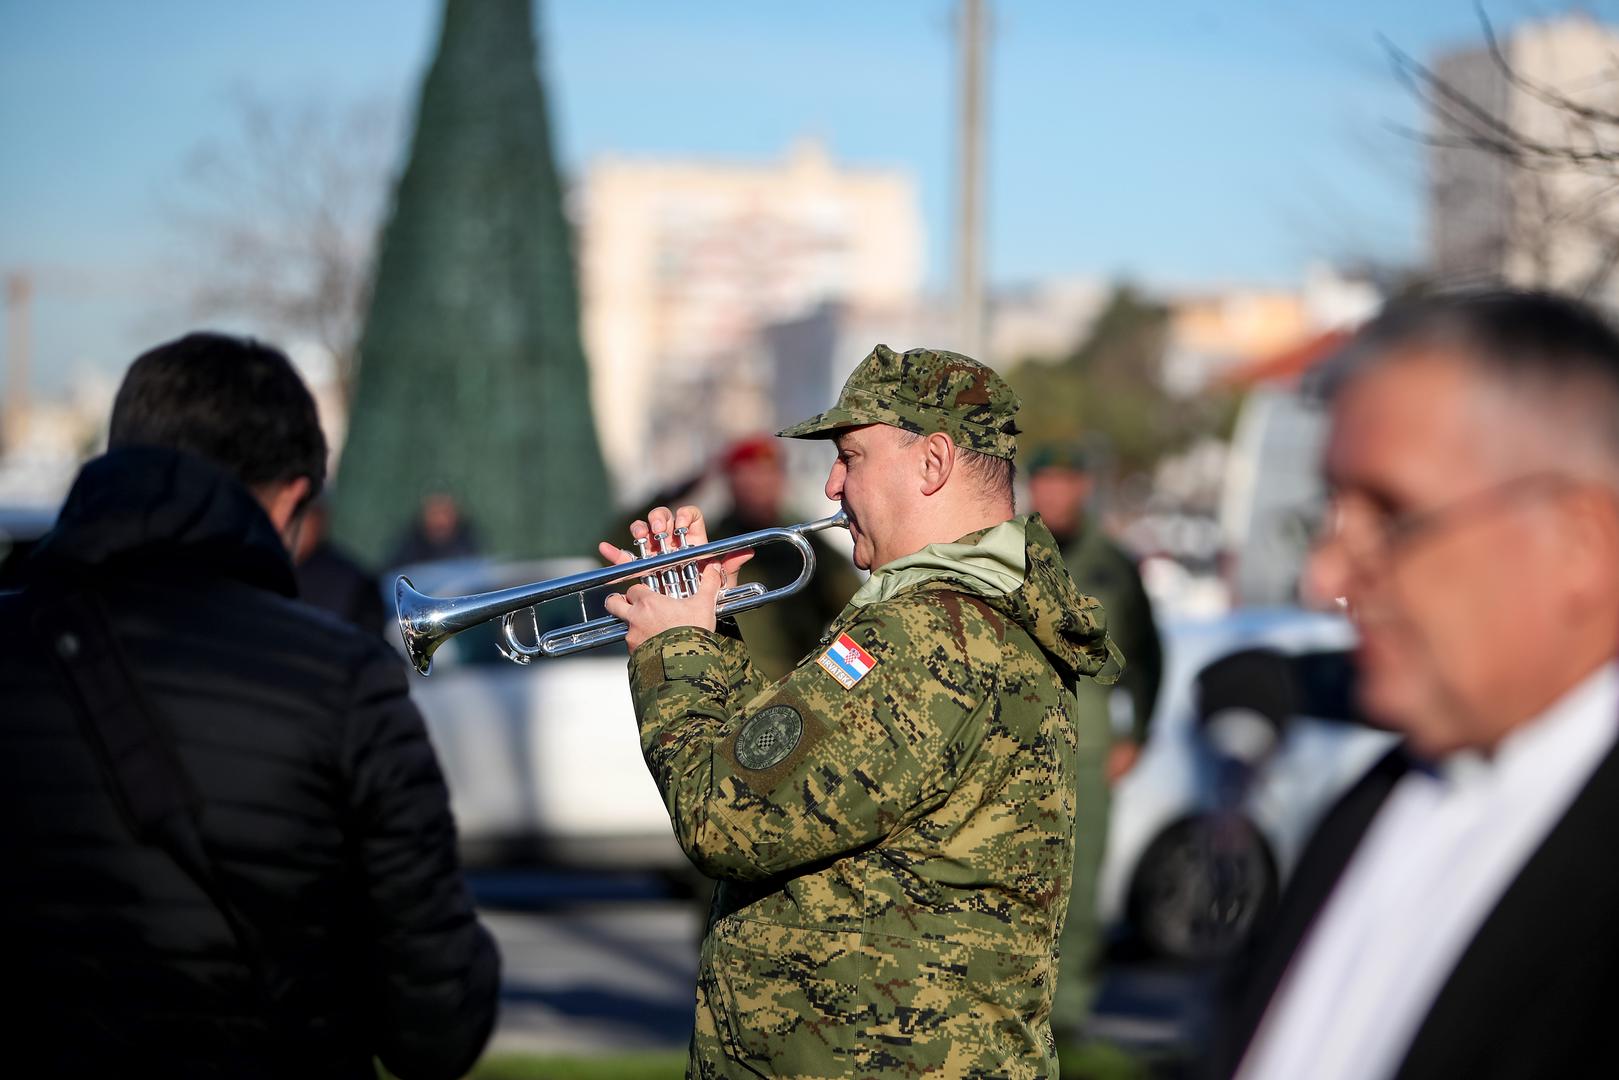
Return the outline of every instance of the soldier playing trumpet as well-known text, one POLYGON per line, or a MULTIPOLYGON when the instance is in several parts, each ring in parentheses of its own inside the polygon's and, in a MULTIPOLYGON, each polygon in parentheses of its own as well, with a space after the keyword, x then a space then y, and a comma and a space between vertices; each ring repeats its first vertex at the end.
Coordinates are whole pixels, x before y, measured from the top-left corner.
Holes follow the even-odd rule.
MULTIPOLYGON (((1049 1015, 1073 858, 1076 736, 1071 684, 1105 664, 1109 649, 1100 606, 1078 593, 1050 534, 1036 516, 1012 516, 1017 397, 991 369, 957 353, 877 347, 850 376, 835 407, 780 434, 835 440, 838 453, 825 489, 848 515, 857 565, 873 573, 802 664, 772 684, 757 673, 730 620, 715 621, 714 600, 749 555, 735 553, 707 565, 695 596, 682 599, 639 586, 608 600, 608 610, 628 624, 631 684, 644 752, 683 848, 699 868, 720 881, 702 950, 689 1076, 864 1075, 900 1070, 1055 1077, 1049 1015)), ((693 545, 708 539, 700 511, 657 507, 632 529, 638 539, 682 527, 693 545)), ((635 555, 603 543, 603 556, 622 564, 635 555)))

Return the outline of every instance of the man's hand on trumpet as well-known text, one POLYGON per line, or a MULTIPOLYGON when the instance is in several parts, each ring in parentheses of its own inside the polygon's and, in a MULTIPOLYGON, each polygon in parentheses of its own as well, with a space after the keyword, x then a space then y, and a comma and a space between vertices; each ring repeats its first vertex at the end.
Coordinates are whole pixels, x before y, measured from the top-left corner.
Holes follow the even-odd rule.
MULTIPOLYGON (((749 550, 701 562, 699 586, 695 595, 685 598, 665 595, 638 583, 622 594, 611 594, 604 600, 607 613, 624 621, 630 628, 625 640, 631 652, 647 640, 668 629, 679 626, 693 626, 713 630, 716 625, 715 607, 720 590, 736 584, 738 570, 754 554, 749 550)), ((631 534, 638 541, 645 542, 656 535, 673 536, 678 529, 685 529, 685 545, 693 547, 709 542, 701 510, 688 504, 674 511, 661 506, 650 511, 646 519, 632 522, 631 534)), ((638 554, 603 541, 598 547, 602 557, 615 565, 637 561, 638 554)))

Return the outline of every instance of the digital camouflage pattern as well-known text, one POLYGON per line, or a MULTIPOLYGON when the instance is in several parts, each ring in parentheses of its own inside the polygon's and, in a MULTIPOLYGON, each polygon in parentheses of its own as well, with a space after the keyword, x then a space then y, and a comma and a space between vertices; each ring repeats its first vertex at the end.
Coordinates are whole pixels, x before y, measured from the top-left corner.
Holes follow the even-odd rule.
POLYGON ((1076 736, 1070 688, 1077 677, 1099 671, 1108 655, 1099 605, 1077 592, 1049 533, 1037 518, 1019 518, 1025 539, 1023 586, 992 596, 945 573, 866 606, 845 608, 822 642, 848 634, 876 663, 847 690, 817 662, 824 644, 782 680, 766 685, 736 638, 690 627, 664 631, 631 654, 631 682, 644 752, 683 848, 698 867, 720 881, 702 953, 689 1075, 697 1077, 1057 1076, 1049 1016, 1073 857, 1076 736))
POLYGON ((880 343, 850 374, 833 408, 777 433, 784 437, 811 438, 833 436, 839 429, 877 423, 886 424, 919 434, 945 433, 959 446, 1001 458, 1015 457, 1017 428, 1014 418, 1021 403, 1013 390, 993 369, 966 356, 942 350, 914 349, 901 354, 880 343))

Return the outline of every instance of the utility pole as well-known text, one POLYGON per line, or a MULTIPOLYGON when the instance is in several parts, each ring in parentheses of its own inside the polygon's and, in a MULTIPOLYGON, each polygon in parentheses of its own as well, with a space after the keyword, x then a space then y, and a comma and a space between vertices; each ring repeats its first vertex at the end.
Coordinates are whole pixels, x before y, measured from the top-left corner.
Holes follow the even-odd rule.
POLYGON ((960 350, 981 360, 984 341, 984 307, 981 238, 982 231, 983 129, 982 91, 985 17, 983 0, 962 0, 959 26, 960 42, 960 95, 956 267, 956 301, 960 350))
POLYGON ((20 271, 8 275, 6 285, 7 320, 8 332, 6 393, 5 402, 3 438, 5 449, 10 450, 21 444, 29 406, 29 386, 31 341, 30 326, 30 308, 33 288, 30 276, 26 272, 20 271))

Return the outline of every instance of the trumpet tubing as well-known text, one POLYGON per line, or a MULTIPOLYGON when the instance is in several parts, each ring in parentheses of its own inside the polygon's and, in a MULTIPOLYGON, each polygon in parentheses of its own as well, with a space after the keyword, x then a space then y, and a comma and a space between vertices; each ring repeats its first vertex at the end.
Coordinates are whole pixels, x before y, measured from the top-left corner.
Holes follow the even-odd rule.
POLYGON ((687 546, 684 528, 637 541, 637 560, 516 587, 457 597, 434 597, 418 592, 404 576, 395 584, 396 614, 408 657, 422 675, 430 674, 432 655, 448 637, 497 618, 502 621, 502 655, 522 665, 540 657, 562 656, 614 643, 628 635, 628 625, 611 615, 540 633, 534 607, 554 599, 635 580, 673 596, 693 596, 698 589, 698 562, 773 543, 786 543, 798 550, 804 565, 795 580, 773 589, 755 581, 720 592, 715 615, 724 616, 755 608, 800 592, 813 576, 816 558, 806 534, 836 527, 847 528, 847 519, 843 511, 803 524, 764 529, 697 546, 687 546), (527 610, 535 634, 532 645, 518 637, 518 619, 527 610))

